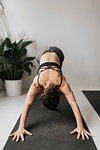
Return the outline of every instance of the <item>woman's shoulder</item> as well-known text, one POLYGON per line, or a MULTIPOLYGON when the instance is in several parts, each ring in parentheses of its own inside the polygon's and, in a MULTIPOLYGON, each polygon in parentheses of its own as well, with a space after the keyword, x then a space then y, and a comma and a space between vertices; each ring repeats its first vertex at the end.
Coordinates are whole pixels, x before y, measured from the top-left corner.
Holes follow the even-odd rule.
POLYGON ((38 73, 34 78, 33 80, 33 84, 37 86, 38 86, 37 80, 38 78, 38 73))
POLYGON ((60 89, 62 89, 67 83, 65 76, 62 74, 62 85, 61 83, 60 89))
POLYGON ((62 84, 59 89, 63 94, 67 95, 69 92, 70 94, 71 88, 64 75, 63 76, 63 80, 62 84))

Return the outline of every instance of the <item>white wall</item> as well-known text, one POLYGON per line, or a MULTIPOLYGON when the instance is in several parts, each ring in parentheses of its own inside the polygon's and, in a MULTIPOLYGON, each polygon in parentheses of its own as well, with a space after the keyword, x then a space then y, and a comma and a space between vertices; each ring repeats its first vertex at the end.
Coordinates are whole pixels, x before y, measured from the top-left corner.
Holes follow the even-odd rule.
MULTIPOLYGON (((33 49, 31 48, 30 54, 35 54, 40 47, 49 45, 53 45, 57 46, 63 50, 66 57, 64 63, 63 70, 67 80, 72 87, 80 87, 87 88, 92 87, 90 88, 100 87, 100 50, 100 0, 12 0, 6 1, 8 0, 2 0, 5 8, 5 12, 8 20, 10 31, 13 37, 18 33, 25 32, 32 40, 36 40, 37 43, 33 49)), ((34 73, 29 77, 27 81, 27 76, 24 77, 24 87, 29 86, 33 78, 36 73, 36 69, 34 73)))

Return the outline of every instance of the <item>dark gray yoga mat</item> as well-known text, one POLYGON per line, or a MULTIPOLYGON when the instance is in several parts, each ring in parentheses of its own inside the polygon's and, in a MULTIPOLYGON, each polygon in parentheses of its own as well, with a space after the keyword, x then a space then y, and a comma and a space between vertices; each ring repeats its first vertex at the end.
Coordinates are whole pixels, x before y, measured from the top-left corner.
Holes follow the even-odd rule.
POLYGON ((98 114, 100 117, 100 91, 82 91, 89 101, 94 108, 95 110, 98 114))
MULTIPOLYGON (((8 139, 8 140, 4 148, 4 150, 76 150, 97 150, 92 138, 91 138, 88 140, 83 141, 82 139, 78 140, 77 139, 77 134, 70 135, 70 131, 72 131, 75 127, 76 129, 76 123, 75 118, 72 111, 70 106, 67 101, 63 94, 62 96, 61 94, 59 107, 59 110, 63 113, 61 114, 58 112, 48 110, 45 108, 43 108, 39 100, 38 99, 38 94, 29 112, 28 117, 26 123, 26 129, 34 135, 32 136, 25 135, 25 142, 23 142, 20 140, 17 144, 16 142, 12 142, 12 137, 8 139)), ((15 132, 17 129, 19 125, 19 118, 18 120, 12 132, 15 132)), ((87 128, 85 123, 83 121, 85 128, 87 128)))

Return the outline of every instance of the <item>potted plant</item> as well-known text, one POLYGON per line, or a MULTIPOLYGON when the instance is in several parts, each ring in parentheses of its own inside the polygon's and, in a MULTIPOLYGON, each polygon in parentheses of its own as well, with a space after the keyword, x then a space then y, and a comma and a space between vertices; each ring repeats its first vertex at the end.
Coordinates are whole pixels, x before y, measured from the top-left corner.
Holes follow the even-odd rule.
POLYGON ((29 76, 31 73, 31 67, 35 66, 33 64, 32 59, 33 61, 35 57, 25 57, 27 53, 27 51, 26 47, 32 43, 34 41, 25 41, 22 39, 17 42, 16 41, 12 42, 11 43, 11 39, 8 37, 3 40, 0 40, 0 77, 5 84, 6 91, 8 96, 17 96, 21 95, 22 87, 22 79, 24 71, 26 71, 28 74, 29 76))

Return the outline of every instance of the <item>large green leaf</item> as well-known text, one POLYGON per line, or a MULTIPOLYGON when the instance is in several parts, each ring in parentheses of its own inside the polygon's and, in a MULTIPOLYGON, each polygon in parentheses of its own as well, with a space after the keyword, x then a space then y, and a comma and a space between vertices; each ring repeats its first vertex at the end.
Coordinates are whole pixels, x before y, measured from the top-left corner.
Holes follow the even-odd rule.
POLYGON ((22 63, 21 61, 17 63, 17 68, 18 70, 24 68, 22 67, 23 65, 23 61, 22 63))
POLYGON ((8 47, 7 47, 5 44, 4 49, 2 53, 5 57, 9 58, 9 55, 10 57, 13 53, 13 49, 8 47))
POLYGON ((12 51, 14 49, 7 47, 5 44, 4 48, 4 52, 7 51, 12 51))
POLYGON ((2 77, 3 69, 3 65, 1 63, 0 65, 0 79, 2 77))
POLYGON ((30 67, 29 67, 25 65, 23 65, 23 69, 28 73, 29 76, 31 74, 31 70, 30 67))
POLYGON ((23 42, 23 44, 24 48, 25 47, 31 44, 32 43, 34 42, 32 41, 27 41, 23 42))
POLYGON ((16 42, 15 42, 11 44, 11 48, 14 50, 15 50, 17 46, 16 42))
POLYGON ((7 47, 11 47, 11 42, 10 38, 6 38, 3 42, 2 45, 5 46, 6 44, 7 47))
POLYGON ((24 62, 34 60, 36 58, 34 57, 28 57, 24 59, 24 62))
POLYGON ((12 65, 11 64, 7 64, 7 70, 9 70, 10 75, 12 78, 12 65))
POLYGON ((0 45, 0 56, 4 55, 3 54, 3 52, 0 45))
POLYGON ((8 64, 9 63, 9 59, 3 56, 0 56, 0 63, 4 64, 8 64))
POLYGON ((11 46, 13 54, 14 55, 18 56, 17 45, 17 43, 15 42, 11 44, 11 46))
POLYGON ((12 64, 16 65, 17 61, 16 57, 17 56, 13 55, 9 57, 9 63, 12 64))
POLYGON ((33 63, 31 62, 27 62, 26 61, 25 66, 29 66, 33 67, 33 63))
POLYGON ((3 55, 4 54, 4 50, 3 52, 4 49, 4 46, 2 45, 0 45, 0 55, 3 55))
POLYGON ((9 70, 6 66, 3 71, 4 79, 9 80, 11 79, 11 75, 9 70))
POLYGON ((4 72, 2 67, 0 67, 0 78, 4 83, 4 78, 5 80, 4 76, 4 72))
POLYGON ((33 66, 36 68, 35 64, 34 66, 32 62, 27 62, 23 65, 28 66, 34 67, 33 66))
POLYGON ((21 39, 18 43, 16 49, 17 47, 18 53, 19 51, 22 47, 23 43, 23 39, 21 39))
POLYGON ((3 56, 9 59, 9 57, 13 55, 14 54, 10 51, 5 51, 2 56, 3 56))
POLYGON ((0 39, 0 47, 2 45, 3 41, 3 39, 0 39))
POLYGON ((26 55, 27 53, 27 49, 23 48, 22 48, 19 53, 19 58, 26 55))
POLYGON ((21 79, 23 74, 24 70, 18 70, 17 73, 17 79, 21 79))

